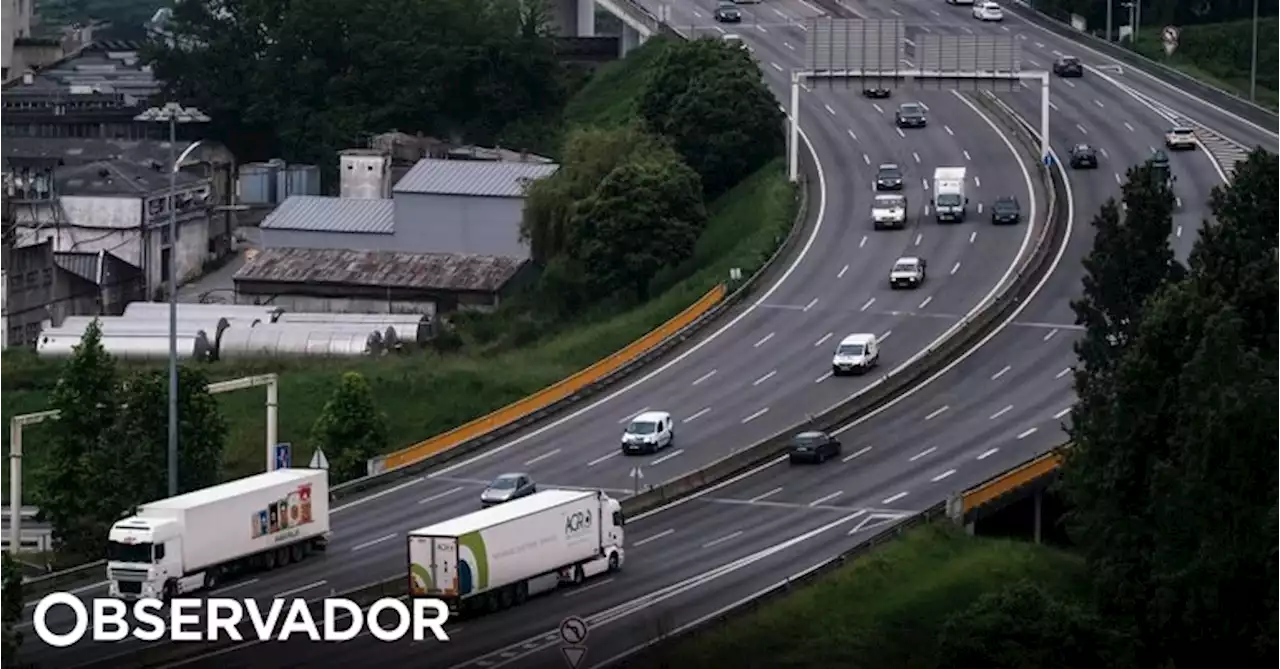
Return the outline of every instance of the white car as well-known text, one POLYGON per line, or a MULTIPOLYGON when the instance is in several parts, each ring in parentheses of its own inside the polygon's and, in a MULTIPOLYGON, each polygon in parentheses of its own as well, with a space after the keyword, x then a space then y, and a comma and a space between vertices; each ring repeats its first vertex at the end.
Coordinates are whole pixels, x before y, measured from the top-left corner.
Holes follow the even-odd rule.
POLYGON ((1003 12, 1000 6, 993 2, 979 2, 974 4, 972 12, 973 17, 982 21, 992 21, 999 22, 1003 20, 1003 12))
POLYGON ((851 373, 864 373, 878 364, 878 342, 875 334, 851 334, 842 339, 833 355, 832 364, 832 376, 838 376, 851 373))
POLYGON ((889 280, 891 289, 897 289, 901 287, 910 288, 916 288, 923 284, 927 277, 927 264, 924 259, 916 257, 901 257, 894 264, 891 270, 889 280))
POLYGON ((1179 126, 1172 128, 1165 133, 1165 144, 1168 149, 1173 150, 1194 150, 1196 147, 1196 137, 1192 128, 1179 126))
POLYGON ((904 228, 907 203, 905 196, 898 194, 876 194, 873 199, 872 212, 873 227, 877 230, 888 228, 904 228))
POLYGON ((736 34, 724 34, 721 38, 724 42, 735 45, 744 50, 749 48, 741 36, 736 34))
POLYGON ((670 414, 664 411, 646 411, 634 417, 625 429, 621 441, 622 454, 645 453, 655 453, 661 449, 670 447, 674 442, 673 420, 670 414))

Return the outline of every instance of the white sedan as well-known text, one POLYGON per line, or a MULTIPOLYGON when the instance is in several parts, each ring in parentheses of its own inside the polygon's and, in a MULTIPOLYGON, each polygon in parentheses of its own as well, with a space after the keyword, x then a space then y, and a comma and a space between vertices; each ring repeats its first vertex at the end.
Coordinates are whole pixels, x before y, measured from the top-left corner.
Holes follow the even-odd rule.
POLYGON ((982 21, 992 21, 999 22, 1003 20, 1003 12, 1000 6, 993 2, 977 2, 974 6, 972 12, 973 17, 982 21))

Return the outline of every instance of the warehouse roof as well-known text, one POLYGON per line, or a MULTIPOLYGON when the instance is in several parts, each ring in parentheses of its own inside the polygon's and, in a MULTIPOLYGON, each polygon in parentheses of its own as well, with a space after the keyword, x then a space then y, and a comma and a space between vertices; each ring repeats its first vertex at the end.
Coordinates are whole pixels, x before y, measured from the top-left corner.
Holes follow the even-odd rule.
POLYGON ((420 161, 395 184, 394 193, 405 193, 474 196, 503 197, 521 197, 528 182, 552 175, 560 166, 546 163, 452 160, 427 158, 420 161))
POLYGON ((388 251, 286 248, 268 248, 262 250, 234 275, 235 282, 265 282, 298 283, 479 292, 497 292, 513 278, 525 261, 519 258, 462 254, 410 253, 388 251))
POLYGON ((389 199, 369 199, 345 198, 305 195, 292 195, 266 217, 259 227, 264 229, 351 233, 392 234, 394 230, 393 201, 389 199))

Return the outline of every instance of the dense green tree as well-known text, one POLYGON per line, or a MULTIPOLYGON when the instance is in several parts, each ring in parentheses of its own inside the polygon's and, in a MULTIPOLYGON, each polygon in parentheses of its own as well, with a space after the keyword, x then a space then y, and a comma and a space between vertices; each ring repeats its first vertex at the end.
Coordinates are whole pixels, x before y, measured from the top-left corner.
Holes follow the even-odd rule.
POLYGON ((94 321, 63 366, 50 396, 49 408, 60 412, 57 418, 50 422, 46 456, 43 465, 35 473, 32 499, 43 517, 52 527, 55 546, 63 555, 90 558, 99 556, 98 549, 105 538, 96 519, 100 508, 98 500, 85 491, 100 474, 89 467, 90 455, 108 443, 116 419, 118 385, 115 361, 102 347, 100 326, 94 321))
POLYGON ((719 39, 700 39, 674 43, 655 60, 653 73, 638 103, 639 114, 655 132, 670 137, 688 165, 700 175, 705 194, 710 199, 721 194, 782 153, 785 144, 783 121, 784 117, 755 60, 745 49, 719 39))
POLYGON ((6 663, 16 663, 16 654, 23 640, 22 632, 17 628, 23 617, 24 606, 23 583, 23 575, 17 563, 8 552, 4 552, 2 558, 2 589, 0 595, 3 601, 0 605, 0 620, 3 624, 3 646, 1 655, 6 663))
POLYGON ((955 614, 945 622, 939 637, 938 653, 940 661, 937 669, 970 669, 974 667, 988 667, 992 669, 1018 669, 1055 667, 1059 669, 1089 669, 1130 666, 1122 660, 1123 645, 1115 632, 1106 628, 1100 618, 1075 603, 1060 601, 1032 582, 1021 580, 998 591, 984 594, 967 608, 955 614))
POLYGON ((336 483, 366 475, 366 463, 368 459, 386 450, 389 441, 386 415, 378 411, 368 382, 360 373, 348 372, 343 374, 339 385, 315 421, 311 431, 311 446, 323 450, 329 460, 331 480, 336 483))
POLYGON ((369 135, 394 129, 488 144, 507 126, 556 113, 564 102, 565 92, 543 4, 512 0, 317 0, 301 3, 284 0, 229 0, 217 3, 179 2, 170 26, 175 38, 148 51, 158 77, 169 85, 168 95, 204 109, 213 119, 211 134, 227 143, 242 161, 280 156, 292 161, 311 161, 333 170, 333 151, 363 144, 369 135))
POLYGON ((581 259, 591 286, 601 294, 631 290, 639 300, 648 300, 650 283, 661 268, 677 265, 690 256, 707 220, 698 175, 672 151, 660 151, 618 166, 601 183, 597 191, 575 209, 572 225, 577 257, 581 259))

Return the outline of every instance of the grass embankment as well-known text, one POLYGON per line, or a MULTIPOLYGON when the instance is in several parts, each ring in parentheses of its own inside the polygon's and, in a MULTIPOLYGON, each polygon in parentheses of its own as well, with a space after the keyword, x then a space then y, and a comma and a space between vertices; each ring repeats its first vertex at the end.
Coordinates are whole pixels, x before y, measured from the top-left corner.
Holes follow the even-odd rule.
MULTIPOLYGON (((1179 44, 1172 56, 1166 56, 1160 36, 1160 28, 1146 27, 1135 46, 1139 53, 1207 83, 1247 99, 1249 98, 1252 33, 1252 20, 1184 26, 1180 29, 1179 44)), ((1280 26, 1276 17, 1266 17, 1259 20, 1257 103, 1273 110, 1278 109, 1278 47, 1274 38, 1280 26)))
POLYGON ((1049 593, 1068 601, 1077 599, 1084 573, 1081 560, 1062 551, 1022 542, 969 536, 951 525, 929 525, 910 532, 756 612, 712 628, 669 649, 660 660, 664 667, 813 668, 882 669, 890 667, 925 669, 939 665, 937 640, 945 619, 969 607, 979 596, 1021 579, 1033 580, 1049 593))
MULTIPOLYGON (((426 353, 405 357, 351 360, 284 359, 212 364, 207 367, 214 381, 273 371, 281 374, 279 438, 295 444, 295 461, 306 462, 311 452, 307 442, 310 427, 344 371, 354 370, 367 376, 381 409, 388 415, 392 448, 399 449, 483 415, 553 383, 619 349, 679 313, 726 277, 731 266, 749 271, 760 266, 790 228, 795 208, 794 192, 778 160, 764 168, 709 206, 710 221, 690 260, 655 279, 656 299, 624 313, 597 314, 524 346, 493 350, 492 346, 473 346, 449 355, 426 353)), ((570 103, 565 114, 570 125, 615 125, 628 119, 657 50, 665 48, 664 40, 652 40, 625 60, 606 66, 570 103)), ((231 430, 225 469, 229 478, 262 470, 265 431, 264 390, 253 390, 218 396, 231 430)), ((5 354, 2 375, 4 416, 47 409, 48 392, 56 379, 58 364, 29 354, 5 354)), ((40 466, 40 427, 34 427, 25 441, 28 468, 40 466)))

